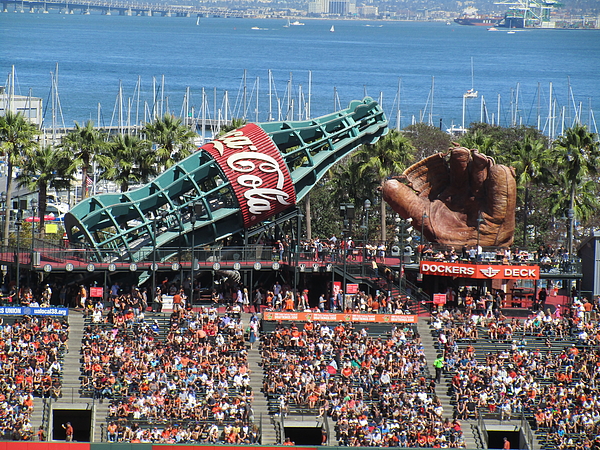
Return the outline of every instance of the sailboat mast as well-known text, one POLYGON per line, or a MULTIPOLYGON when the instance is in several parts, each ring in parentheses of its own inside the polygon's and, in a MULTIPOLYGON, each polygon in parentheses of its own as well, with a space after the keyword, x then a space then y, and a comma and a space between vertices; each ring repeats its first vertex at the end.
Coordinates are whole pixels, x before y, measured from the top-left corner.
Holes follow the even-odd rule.
POLYGON ((474 66, 473 57, 471 57, 471 75, 472 81, 471 90, 474 91, 474 66))
POLYGON ((434 97, 435 81, 435 77, 432 77, 431 97, 430 111, 429 116, 429 122, 428 122, 430 126, 433 126, 433 111, 434 97))
POLYGON ((273 121, 272 106, 272 82, 273 84, 272 76, 272 72, 269 68, 268 73, 268 82, 269 86, 268 90, 269 104, 269 110, 268 121, 273 121))
POLYGON ((247 104, 247 71, 248 70, 244 69, 243 74, 243 112, 242 117, 245 121, 246 118, 247 104))
POLYGON ((52 96, 51 94, 52 102, 51 112, 52 116, 52 142, 54 143, 56 140, 56 79, 55 79, 58 68, 56 64, 55 74, 51 72, 52 89, 51 87, 52 96))
POLYGON ((299 120, 303 120, 302 113, 302 86, 303 85, 299 84, 298 93, 298 113, 297 119, 299 120))
POLYGON ((136 109, 136 120, 135 122, 137 127, 139 124, 139 116, 140 98, 141 82, 141 78, 138 74, 137 89, 136 109))
POLYGON ((306 118, 307 120, 311 118, 311 107, 312 87, 312 71, 309 71, 308 78, 308 97, 306 118))
POLYGON ((206 114, 206 110, 207 102, 205 90, 206 89, 202 88, 202 110, 201 115, 202 113, 201 124, 201 130, 202 142, 204 145, 205 141, 205 136, 206 114))
POLYGON ((548 133, 551 140, 555 139, 554 138, 553 113, 552 115, 553 101, 553 93, 552 82, 550 82, 549 91, 549 107, 548 112, 549 118, 548 116, 549 131, 548 133))
POLYGON ((164 108, 165 95, 164 88, 165 82, 165 78, 164 73, 161 78, 161 95, 160 112, 160 116, 162 119, 164 112, 163 110, 164 108))
POLYGON ((260 81, 260 77, 257 77, 256 80, 256 104, 255 102, 256 107, 256 111, 255 118, 256 122, 259 122, 259 95, 260 81))

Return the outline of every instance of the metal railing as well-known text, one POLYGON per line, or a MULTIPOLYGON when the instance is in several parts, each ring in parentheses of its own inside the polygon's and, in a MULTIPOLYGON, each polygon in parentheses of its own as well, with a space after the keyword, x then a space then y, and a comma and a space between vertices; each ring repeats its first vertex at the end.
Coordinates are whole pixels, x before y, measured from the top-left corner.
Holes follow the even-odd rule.
POLYGON ((530 424, 523 412, 520 419, 521 423, 521 430, 525 440, 526 446, 529 449, 533 449, 535 442, 535 436, 530 424))
POLYGON ((481 439, 486 449, 489 448, 488 434, 486 424, 485 426, 485 421, 480 413, 478 416, 478 427, 481 439))
POLYGON ((43 428, 46 437, 46 441, 50 440, 49 439, 50 433, 50 420, 52 408, 52 404, 53 400, 51 396, 50 398, 43 398, 42 421, 41 425, 43 428))

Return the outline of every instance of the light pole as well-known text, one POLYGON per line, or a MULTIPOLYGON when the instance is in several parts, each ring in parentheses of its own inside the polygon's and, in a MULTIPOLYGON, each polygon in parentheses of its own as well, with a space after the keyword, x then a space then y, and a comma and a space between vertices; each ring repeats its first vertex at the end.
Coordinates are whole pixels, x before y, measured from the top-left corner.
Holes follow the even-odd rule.
POLYGON ((480 211, 477 220, 477 241, 476 258, 478 261, 481 257, 480 246, 480 225, 485 221, 482 216, 480 211))
POLYGON ((32 277, 34 269, 34 254, 35 248, 34 244, 36 224, 36 218, 38 202, 35 198, 31 200, 32 215, 31 230, 31 241, 30 264, 30 272, 28 278, 29 282, 30 287, 32 282, 32 277))
POLYGON ((152 240, 153 244, 152 261, 152 294, 151 298, 153 303, 155 303, 156 289, 156 282, 157 260, 157 252, 158 248, 157 237, 158 234, 157 225, 158 220, 164 220, 168 213, 163 210, 159 210, 158 214, 154 213, 154 216, 152 222, 152 240))
POLYGON ((426 240, 424 234, 424 225, 425 221, 428 217, 428 216, 424 211, 422 215, 421 228, 421 250, 419 253, 419 259, 422 260, 424 251, 425 251, 425 242, 426 240))
POLYGON ((16 266, 16 293, 17 299, 16 297, 17 302, 20 302, 20 229, 22 225, 21 218, 21 212, 20 208, 17 212, 17 215, 15 225, 17 228, 17 243, 16 266))
POLYGON ((2 242, 4 246, 4 223, 6 219, 5 216, 6 205, 6 201, 7 197, 6 196, 6 192, 1 192, 0 195, 0 206, 2 210, 2 225, 1 229, 2 235, 2 242))
POLYGON ((573 248, 574 223, 574 209, 569 208, 567 212, 568 227, 567 238, 567 249, 568 259, 567 264, 571 260, 572 256, 573 248))
POLYGON ((301 225, 301 221, 304 216, 303 216, 298 209, 297 214, 297 222, 296 239, 295 252, 296 252, 295 256, 294 281, 294 295, 298 296, 298 287, 300 275, 299 272, 299 266, 300 250, 301 246, 300 243, 301 225))
POLYGON ((347 269, 348 247, 348 239, 352 230, 352 221, 355 217, 355 209, 353 204, 349 203, 340 204, 340 212, 343 218, 343 230, 342 234, 343 252, 343 273, 342 306, 342 311, 346 310, 345 309, 346 287, 347 277, 347 269))
POLYGON ((156 303, 155 299, 156 295, 156 262, 157 240, 157 236, 156 223, 157 219, 155 216, 152 221, 152 232, 153 252, 152 273, 152 301, 154 305, 156 303))
POLYGON ((198 207, 198 203, 194 203, 191 208, 190 217, 190 221, 192 225, 192 240, 191 263, 191 276, 190 299, 190 303, 193 307, 194 302, 195 274, 195 235, 196 211, 198 207))
POLYGON ((363 261, 367 261, 367 247, 369 235, 369 214, 371 206, 371 202, 368 198, 364 201, 365 221, 365 236, 363 248, 364 248, 363 255, 363 261))
MULTIPOLYGON (((400 256, 400 262, 399 266, 400 272, 400 288, 402 292, 404 273, 404 257, 405 249, 404 236, 406 225, 410 225, 412 222, 412 217, 404 220, 398 215, 395 220, 398 226, 396 231, 400 231, 400 240, 399 244, 400 256)), ((409 226, 408 233, 413 229, 409 226)))

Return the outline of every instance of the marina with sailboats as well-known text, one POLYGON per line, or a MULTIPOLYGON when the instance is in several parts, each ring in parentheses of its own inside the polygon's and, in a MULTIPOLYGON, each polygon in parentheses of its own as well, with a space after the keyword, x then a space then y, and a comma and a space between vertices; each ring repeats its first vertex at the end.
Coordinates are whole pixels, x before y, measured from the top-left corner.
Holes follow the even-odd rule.
POLYGON ((594 87, 597 79, 600 43, 595 33, 561 35, 559 46, 555 32, 547 34, 542 30, 518 33, 519 47, 503 41, 505 33, 486 33, 471 27, 448 27, 444 24, 388 23, 384 26, 347 21, 307 21, 304 26, 286 29, 285 23, 268 20, 203 19, 198 27, 196 18, 179 24, 143 17, 61 16, 60 15, 10 15, 13 33, 9 33, 0 67, 9 81, 12 65, 15 69, 14 83, 5 83, 4 98, 12 92, 13 96, 42 99, 43 128, 63 130, 88 120, 112 130, 132 129, 167 112, 181 117, 207 138, 234 117, 256 122, 279 120, 306 120, 343 107, 352 99, 371 96, 381 103, 392 126, 400 129, 420 121, 443 129, 466 128, 474 121, 503 126, 526 125, 537 127, 549 136, 556 136, 577 119, 596 130, 594 87), (123 33, 135 33, 138 39, 155 42, 154 49, 131 52, 120 44, 123 33), (31 40, 15 40, 21 28, 31 33, 31 40), (311 48, 302 60, 290 48, 311 48), (558 68, 554 63, 558 57, 564 63, 558 68), (584 53, 588 64, 579 64, 584 53), (259 34, 251 29, 253 25, 262 30, 259 34))

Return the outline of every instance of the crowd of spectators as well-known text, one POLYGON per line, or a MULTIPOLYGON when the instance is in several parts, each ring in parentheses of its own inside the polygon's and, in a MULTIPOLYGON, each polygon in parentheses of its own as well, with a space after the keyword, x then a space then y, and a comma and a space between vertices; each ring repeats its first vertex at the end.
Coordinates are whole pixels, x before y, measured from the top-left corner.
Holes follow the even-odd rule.
POLYGON ((210 443, 227 443, 241 445, 256 444, 260 443, 260 430, 256 425, 237 423, 226 423, 221 430, 217 424, 208 422, 191 422, 179 424, 175 423, 162 426, 144 427, 137 423, 126 423, 122 421, 110 421, 107 426, 107 441, 112 442, 177 444, 210 443))
POLYGON ((554 310, 539 311, 523 319, 468 314, 457 309, 440 313, 431 322, 440 347, 444 351, 445 369, 449 376, 455 409, 455 416, 459 419, 475 418, 481 415, 506 420, 524 415, 536 428, 544 431, 539 436, 545 446, 562 449, 582 449, 598 446, 600 431, 600 352, 597 345, 600 340, 600 324, 597 319, 598 304, 587 299, 575 299, 572 305, 554 310))
POLYGON ((219 316, 215 308, 203 308, 199 313, 182 307, 171 314, 167 328, 162 330, 158 321, 148 320, 134 308, 120 306, 101 316, 101 320, 87 325, 84 331, 82 350, 82 389, 99 399, 110 399, 109 420, 116 425, 115 431, 107 435, 111 441, 185 442, 203 440, 214 442, 214 434, 203 424, 210 423, 218 427, 218 442, 239 443, 254 439, 251 432, 253 395, 249 385, 249 373, 242 320, 229 315, 219 316), (159 433, 149 428, 150 424, 161 424, 159 433))
MULTIPOLYGON (((370 242, 366 244, 362 242, 357 243, 351 236, 338 238, 334 234, 329 238, 317 238, 301 241, 300 245, 303 259, 308 259, 317 262, 341 262, 346 258, 350 261, 361 261, 364 259, 368 261, 384 261, 387 253, 387 249, 386 245, 382 243, 370 242)), ((289 235, 284 238, 277 241, 273 247, 273 251, 275 258, 279 260, 288 261, 291 249, 289 235)))
POLYGON ((34 317, 26 316, 9 323, 0 318, 0 434, 5 438, 13 440, 32 440, 34 432, 30 421, 34 404, 34 397, 57 398, 61 397, 61 362, 62 354, 67 348, 69 328, 67 321, 46 317, 34 317))
POLYGON ((444 421, 442 404, 435 394, 435 384, 429 379, 420 335, 411 327, 394 327, 388 336, 370 336, 365 328, 358 331, 348 324, 328 325, 310 321, 300 326, 278 326, 275 331, 263 337, 262 350, 264 373, 263 391, 282 415, 299 409, 322 416, 326 414, 336 421, 335 430, 338 443, 345 446, 464 447, 459 421, 444 421))
POLYGON ((554 268, 564 267, 569 261, 569 255, 564 247, 555 248, 551 246, 541 245, 534 251, 523 250, 517 247, 509 248, 484 248, 480 246, 465 246, 458 248, 447 246, 429 244, 421 246, 417 249, 423 259, 430 260, 450 262, 474 262, 483 260, 491 262, 502 263, 507 264, 530 263, 534 262, 539 263, 541 270, 545 272, 552 270, 554 268))

